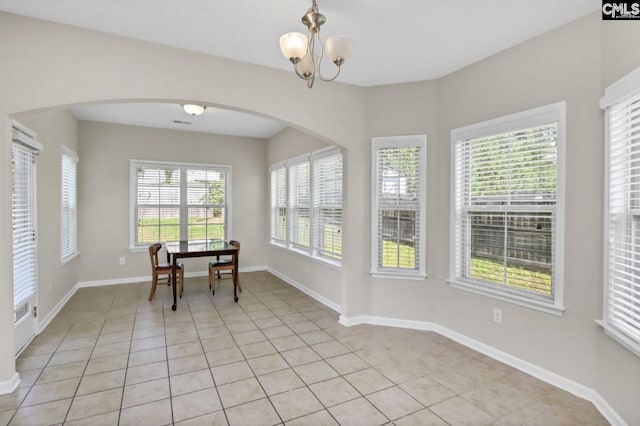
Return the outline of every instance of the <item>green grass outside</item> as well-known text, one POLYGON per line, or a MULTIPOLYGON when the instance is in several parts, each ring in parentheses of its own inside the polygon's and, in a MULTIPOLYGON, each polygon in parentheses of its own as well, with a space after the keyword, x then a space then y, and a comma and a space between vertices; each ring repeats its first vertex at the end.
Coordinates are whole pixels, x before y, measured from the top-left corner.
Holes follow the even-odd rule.
MULTIPOLYGON (((550 274, 529 270, 525 268, 516 266, 507 266, 507 287, 521 289, 540 294, 548 295, 552 295, 552 282, 550 274)), ((471 258, 471 265, 470 278, 477 279, 500 285, 504 285, 504 266, 502 263, 479 258, 471 258)))
POLYGON ((382 268, 416 269, 417 265, 415 259, 415 248, 408 244, 397 244, 395 241, 383 240, 382 259, 382 268))
MULTIPOLYGON (((151 243, 167 241, 176 241, 180 240, 180 230, 178 218, 162 218, 158 223, 157 219, 150 218, 146 219, 139 219, 138 232, 138 243, 151 243)), ((224 239, 224 224, 220 222, 222 219, 209 219, 208 224, 205 219, 197 218, 191 218, 188 225, 189 239, 224 239)))

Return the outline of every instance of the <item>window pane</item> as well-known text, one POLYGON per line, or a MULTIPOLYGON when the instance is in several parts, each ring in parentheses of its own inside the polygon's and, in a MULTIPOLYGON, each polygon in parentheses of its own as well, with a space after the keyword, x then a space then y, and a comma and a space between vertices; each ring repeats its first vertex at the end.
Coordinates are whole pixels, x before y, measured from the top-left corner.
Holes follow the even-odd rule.
POLYGON ((379 231, 382 241, 379 267, 384 268, 417 269, 418 264, 415 250, 416 242, 415 234, 416 236, 417 217, 415 211, 385 210, 381 211, 379 223, 383 225, 379 231))
POLYGON ((224 231, 225 225, 224 210, 221 208, 215 208, 205 207, 203 208, 189 208, 188 238, 192 240, 217 239, 224 239, 224 231))

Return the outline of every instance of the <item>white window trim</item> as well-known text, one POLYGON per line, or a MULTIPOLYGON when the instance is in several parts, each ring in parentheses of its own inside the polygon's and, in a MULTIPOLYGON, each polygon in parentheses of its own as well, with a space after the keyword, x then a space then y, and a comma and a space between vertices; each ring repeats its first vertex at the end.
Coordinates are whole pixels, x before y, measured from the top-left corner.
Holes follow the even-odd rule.
MULTIPOLYGON (((269 188, 271 188, 271 172, 277 169, 285 167, 287 200, 287 219, 289 219, 290 208, 289 167, 305 161, 310 161, 310 222, 314 223, 313 214, 313 162, 318 159, 337 154, 342 154, 344 168, 344 154, 340 148, 331 146, 313 151, 309 153, 297 156, 287 160, 272 164, 268 169, 269 175, 269 188)), ((277 240, 273 238, 273 213, 270 206, 269 218, 270 226, 269 244, 274 247, 309 259, 315 262, 332 268, 340 271, 342 267, 342 261, 324 256, 318 254, 311 241, 309 249, 305 249, 295 246, 290 240, 291 236, 289 220, 287 220, 286 234, 286 241, 277 240)), ((343 181, 343 197, 342 208, 344 213, 344 178, 343 181)), ((310 238, 313 238, 313 232, 310 232, 310 238)), ((271 189, 269 193, 271 197, 271 189)))
POLYGON ((371 151, 371 245, 371 267, 370 274, 374 278, 409 280, 415 280, 424 281, 428 276, 426 270, 427 243, 426 226, 427 194, 427 135, 411 135, 380 137, 373 137, 371 151), (419 159, 419 163, 421 171, 419 178, 420 185, 419 216, 419 240, 420 254, 418 260, 418 271, 395 269, 378 269, 378 208, 377 159, 376 152, 379 147, 414 147, 419 146, 422 154, 419 159))
POLYGON ((636 341, 620 331, 617 327, 608 320, 609 302, 608 288, 609 286, 609 249, 608 245, 609 225, 610 218, 609 209, 610 193, 609 188, 610 162, 609 149, 610 145, 609 128, 609 108, 626 97, 640 89, 640 68, 638 68, 613 83, 605 89, 605 93, 599 103, 600 107, 605 110, 605 148, 604 175, 605 179, 604 186, 605 190, 604 205, 604 238, 603 261, 603 296, 602 319, 594 321, 602 327, 605 333, 615 341, 636 355, 640 357, 640 341, 636 341))
MULTIPOLYGON (((62 157, 66 156, 76 163, 75 177, 75 188, 76 186, 75 203, 76 207, 74 212, 73 223, 73 253, 64 257, 62 254, 62 248, 63 242, 61 236, 61 265, 68 263, 80 254, 78 250, 78 238, 77 211, 78 207, 77 200, 77 189, 78 179, 77 164, 79 160, 77 153, 73 150, 61 144, 61 163, 62 161, 62 157)), ((64 227, 64 207, 61 199, 61 231, 64 227)))
POLYGON ((129 185, 130 199, 129 203, 130 207, 130 218, 129 222, 130 234, 129 252, 145 252, 149 249, 147 244, 135 244, 136 232, 136 225, 135 221, 136 213, 136 167, 141 166, 149 166, 153 167, 164 166, 174 166, 178 168, 211 169, 220 170, 224 170, 226 174, 225 185, 225 200, 226 204, 225 219, 226 240, 233 239, 232 226, 232 165, 226 165, 195 163, 146 160, 131 159, 129 168, 130 170, 130 180, 129 185))
POLYGON ((452 287, 555 315, 562 316, 566 309, 564 305, 564 261, 565 173, 566 124, 566 102, 563 101, 543 106, 451 130, 451 146, 457 141, 467 139, 472 139, 510 132, 551 122, 557 121, 557 184, 555 214, 556 214, 554 273, 554 300, 549 302, 481 286, 456 278, 456 242, 455 167, 455 150, 451 149, 450 182, 450 269, 448 282, 452 287))

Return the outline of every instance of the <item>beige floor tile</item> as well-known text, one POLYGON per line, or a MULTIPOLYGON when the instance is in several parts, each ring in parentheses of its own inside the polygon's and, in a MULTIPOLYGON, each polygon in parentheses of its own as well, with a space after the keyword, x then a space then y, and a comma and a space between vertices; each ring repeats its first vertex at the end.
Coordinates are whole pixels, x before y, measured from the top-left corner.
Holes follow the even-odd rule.
POLYGON ((264 335, 269 339, 272 339, 294 335, 294 332, 290 328, 284 325, 274 327, 266 328, 261 330, 264 335))
POLYGON ((424 377, 415 379, 400 385, 401 388, 421 403, 427 407, 455 396, 455 394, 448 389, 429 377, 424 377))
POLYGON ((39 370, 31 370, 25 371, 20 373, 20 381, 19 386, 20 388, 33 386, 39 378, 39 377, 43 370, 37 369, 39 370))
POLYGON ((161 337, 164 341, 165 331, 164 326, 158 326, 156 327, 151 327, 138 329, 134 329, 133 334, 133 340, 145 339, 155 337, 161 337))
POLYGON ((191 343, 186 343, 170 346, 167 347, 167 351, 168 359, 173 359, 187 356, 196 355, 204 352, 200 342, 189 342, 191 343))
POLYGON ((223 349, 210 352, 207 352, 206 355, 208 362, 211 367, 227 364, 239 361, 244 360, 244 356, 238 347, 233 347, 231 348, 223 349))
POLYGON ((271 327, 281 326, 285 324, 279 319, 275 317, 266 317, 268 318, 263 318, 255 320, 254 321, 254 322, 260 329, 273 328, 271 327))
POLYGON ((519 389, 499 383, 493 383, 479 387, 466 393, 460 395, 460 396, 496 419, 500 418, 517 410, 531 404, 535 401, 531 394, 519 389))
POLYGON ((268 341, 261 341, 263 342, 252 343, 244 345, 239 346, 240 350, 247 359, 259 357, 277 352, 273 345, 268 341))
POLYGON ((76 377, 69 379, 63 380, 40 385, 34 385, 22 403, 22 406, 28 406, 73 397, 81 377, 76 377))
POLYGON ((311 346, 312 349, 317 353, 324 359, 341 355, 351 352, 345 346, 334 340, 329 341, 317 344, 311 346))
POLYGON ((224 412, 225 411, 220 410, 212 413, 206 414, 202 416, 192 418, 175 423, 176 426, 226 426, 230 423, 227 422, 227 417, 224 412))
POLYGON ((267 355, 262 357, 254 358, 248 360, 249 364, 256 375, 261 375, 280 370, 288 368, 289 366, 285 360, 281 355, 276 353, 276 354, 267 355))
POLYGON ((493 418, 467 401, 459 397, 455 397, 434 405, 429 408, 429 409, 449 424, 453 426, 477 426, 490 424, 495 421, 493 418))
POLYGON ((16 411, 15 409, 10 409, 12 410, 8 410, 0 411, 0 425, 8 425, 9 423, 16 411))
POLYGON ((316 426, 334 426, 339 424, 335 420, 327 410, 323 410, 286 422, 286 426, 307 426, 311 425, 316 426))
MULTIPOLYGON (((25 371, 37 369, 41 369, 45 367, 53 355, 51 354, 44 354, 46 355, 30 356, 20 356, 16 361, 16 371, 20 373, 25 371)), ((80 361, 79 359, 75 361, 80 361)))
POLYGON ((257 330, 251 330, 253 331, 242 332, 233 334, 233 338, 237 345, 242 345, 264 341, 267 340, 265 336, 261 331, 257 330))
POLYGON ((313 362, 318 361, 321 359, 315 352, 308 347, 301 347, 303 348, 294 349, 283 352, 280 353, 290 365, 295 367, 313 362))
POLYGON ((456 394, 462 394, 478 387, 483 383, 456 371, 455 367, 450 367, 441 370, 433 372, 428 376, 441 384, 456 394))
POLYGON ((312 345, 325 342, 332 341, 333 337, 322 330, 317 330, 313 331, 307 332, 298 335, 308 345, 312 345))
POLYGON ((121 331, 123 332, 118 332, 105 334, 101 334, 96 343, 98 345, 103 345, 121 342, 126 341, 130 341, 132 337, 132 331, 121 331))
POLYGON ((322 405, 312 392, 308 388, 304 387, 271 396, 270 398, 276 410, 284 421, 286 421, 315 412, 323 408, 322 405))
POLYGON ((254 377, 254 374, 246 360, 211 368, 211 372, 215 381, 216 386, 220 386, 229 383, 245 379, 254 377))
POLYGON ((358 398, 358 399, 346 402, 330 408, 328 410, 340 425, 367 426, 381 425, 389 422, 388 419, 373 406, 370 402, 363 398, 358 398))
POLYGON ((293 369, 286 369, 259 376, 258 379, 268 395, 273 395, 294 389, 305 386, 304 382, 297 375, 293 369))
POLYGON ((392 420, 405 416, 418 411, 425 407, 397 386, 385 389, 371 394, 366 397, 371 403, 387 417, 392 420))
POLYGON ((217 387, 223 406, 227 408, 264 398, 266 396, 259 383, 255 378, 251 378, 217 387))
POLYGON ((370 368, 363 370, 346 375, 345 379, 351 383, 354 387, 364 395, 365 395, 384 389, 393 386, 393 383, 373 368, 370 368))
POLYGON ((335 405, 360 397, 362 395, 354 388, 342 377, 337 377, 332 379, 320 382, 309 386, 311 390, 322 403, 325 407, 329 407, 335 405))
POLYGON ((129 357, 128 367, 133 367, 137 366, 161 361, 165 361, 167 358, 166 348, 162 347, 160 348, 150 349, 136 352, 132 352, 129 357))
POLYGON ((172 402, 174 422, 200 416, 218 411, 222 408, 218 394, 214 387, 209 388, 186 394, 172 397, 171 402, 172 402))
POLYGON ((121 404, 123 389, 115 389, 81 396, 76 396, 73 400, 71 407, 67 416, 67 420, 73 420, 105 413, 119 409, 121 404))
POLYGON ((169 371, 171 376, 204 369, 208 369, 209 365, 206 358, 204 354, 199 354, 173 359, 168 361, 169 371))
POLYGON ((349 353, 338 356, 325 359, 325 361, 329 364, 339 373, 343 375, 362 370, 370 367, 371 366, 352 353, 349 353))
POLYGON ((227 327, 231 333, 237 333, 250 331, 258 329, 256 325, 251 321, 245 321, 237 322, 234 320, 238 317, 232 316, 234 317, 229 317, 230 321, 228 322, 225 320, 227 323, 227 327))
POLYGON ((425 409, 401 418, 394 421, 394 425, 399 426, 447 426, 447 423, 445 422, 428 409, 425 409))
POLYGON ((402 356, 394 356, 396 360, 375 366, 377 370, 386 377, 395 383, 399 384, 421 377, 423 377, 430 371, 419 364, 421 363, 414 359, 404 360, 403 361, 402 356))
POLYGON ((154 402, 125 409, 121 411, 119 426, 135 426, 158 425, 167 425, 172 423, 172 419, 171 404, 169 399, 166 399, 154 402))
POLYGON ((300 338, 296 335, 289 335, 287 336, 277 337, 270 340, 272 344, 276 347, 278 351, 282 352, 305 347, 307 346, 305 342, 300 338))
POLYGON ((204 369, 179 375, 174 375, 170 377, 171 391, 172 396, 175 396, 192 392, 212 387, 214 386, 214 382, 210 370, 208 368, 204 369))
POLYGON ((122 369, 127 367, 128 358, 128 354, 122 354, 111 357, 108 357, 96 359, 91 359, 88 363, 84 374, 95 374, 109 371, 118 370, 122 369))
POLYGON ((168 365, 166 361, 159 362, 128 368, 126 375, 126 384, 127 386, 147 381, 168 377, 168 365))
POLYGON ((10 426, 22 426, 45 425, 60 423, 64 420, 71 403, 71 399, 62 400, 26 407, 21 407, 16 411, 12 420, 11 421, 10 426))
POLYGON ((131 352, 133 352, 151 349, 165 347, 166 343, 164 335, 159 336, 143 338, 133 340, 131 346, 131 352))
POLYGON ((19 388, 10 393, 11 394, 0 395, 0 411, 14 409, 18 408, 26 396, 30 389, 28 388, 19 388))
POLYGON ((104 345, 97 346, 95 347, 91 356, 92 359, 104 357, 112 356, 120 354, 129 353, 130 349, 131 343, 130 341, 123 341, 121 342, 104 345))
POLYGON ((226 410, 226 411, 230 426, 259 426, 280 424, 281 420, 268 399, 264 398, 259 400, 240 405, 226 410))
MULTIPOLYGON (((87 364, 86 360, 74 363, 65 364, 58 366, 46 367, 39 376, 36 383, 39 384, 43 384, 82 376, 83 373, 87 364)), ((23 379, 23 375, 21 373, 21 380, 23 379)))
POLYGON ((91 336, 87 337, 73 339, 67 338, 63 340, 59 347, 58 346, 57 351, 66 351, 85 348, 91 348, 95 345, 97 340, 97 336, 91 336))
POLYGON ((91 355, 92 348, 86 348, 84 349, 79 349, 67 351, 59 351, 54 354, 49 361, 48 366, 53 366, 90 360, 89 359, 91 355))
POLYGON ((312 331, 319 330, 320 330, 313 322, 305 319, 304 321, 291 324, 287 324, 294 332, 300 335, 300 334, 312 331))
POLYGON ((300 366, 294 367, 294 369, 304 382, 308 385, 335 377, 339 375, 331 366, 324 361, 317 361, 312 363, 306 364, 300 366))
POLYGON ((65 426, 112 426, 117 425, 120 415, 120 411, 119 410, 99 415, 76 420, 72 421, 64 422, 65 426))
POLYGON ((124 387, 125 376, 126 370, 124 369, 90 375, 84 375, 77 390, 77 395, 82 395, 112 389, 124 387))
POLYGON ((205 352, 215 351, 223 349, 236 347, 237 345, 235 341, 231 335, 222 335, 202 340, 202 346, 205 352))
POLYGON ((218 326, 214 326, 201 329, 197 330, 201 340, 209 339, 211 338, 225 336, 230 336, 230 333, 227 328, 223 324, 218 326))
POLYGON ((154 380, 127 386, 124 389, 122 403, 122 407, 125 408, 140 405, 170 397, 170 390, 168 378, 154 380))
POLYGON ((184 332, 171 334, 167 334, 166 339, 167 345, 175 345, 193 342, 200 340, 198 334, 196 330, 192 330, 190 331, 184 332))

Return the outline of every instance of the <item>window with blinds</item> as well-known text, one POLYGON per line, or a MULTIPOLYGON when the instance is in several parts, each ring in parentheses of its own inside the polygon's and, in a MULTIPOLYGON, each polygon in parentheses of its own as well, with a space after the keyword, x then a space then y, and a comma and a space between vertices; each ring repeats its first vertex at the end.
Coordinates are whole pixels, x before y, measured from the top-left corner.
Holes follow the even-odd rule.
POLYGON ((372 274, 414 276, 420 278, 425 277, 426 235, 426 135, 416 136, 384 137, 374 138, 372 146, 373 201, 372 218, 372 274))
POLYGON ((147 246, 151 243, 182 240, 226 239, 230 226, 230 207, 228 200, 231 172, 230 167, 192 164, 143 162, 132 160, 131 165, 132 197, 132 231, 131 248, 147 246))
POLYGON ((271 236, 272 240, 281 243, 287 242, 287 175, 285 166, 279 166, 271 170, 271 236))
POLYGON ((558 283, 561 276, 558 265, 560 255, 559 246, 559 149, 563 124, 564 103, 551 106, 452 131, 453 179, 453 204, 452 277, 455 282, 465 284, 477 290, 485 290, 509 297, 558 308, 561 300, 558 283))
POLYGON ((271 242, 286 248, 293 249, 298 253, 307 255, 334 264, 339 264, 342 257, 342 190, 343 186, 342 161, 342 152, 333 148, 313 152, 270 167, 271 209, 271 242))
POLYGON ((63 146, 61 158, 61 261, 64 263, 73 258, 77 253, 77 166, 78 158, 75 152, 63 146))
POLYGON ((37 249, 36 242, 36 161, 39 150, 31 146, 16 141, 15 136, 12 146, 12 214, 13 250, 14 319, 16 322, 29 312, 29 300, 36 292, 37 275, 36 260, 37 249))
POLYGON ((607 172, 608 176, 606 210, 605 284, 603 321, 600 322, 608 333, 640 356, 640 69, 607 89, 601 104, 606 110, 607 120, 607 172))

